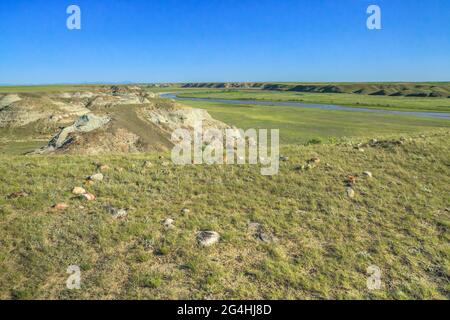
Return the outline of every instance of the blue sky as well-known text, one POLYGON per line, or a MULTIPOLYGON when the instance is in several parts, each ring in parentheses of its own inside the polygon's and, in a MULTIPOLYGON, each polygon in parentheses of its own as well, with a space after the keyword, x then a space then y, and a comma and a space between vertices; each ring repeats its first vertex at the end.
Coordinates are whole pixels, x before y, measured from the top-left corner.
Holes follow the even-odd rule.
POLYGON ((221 81, 450 81, 450 1, 444 0, 168 0, 0 0, 0 84, 82 83, 87 82, 196 82, 221 81), (369 4, 378 4, 382 11, 382 30, 369 31, 366 27, 366 10, 369 4), (66 7, 75 3, 81 7, 82 30, 67 30, 66 25, 66 7))

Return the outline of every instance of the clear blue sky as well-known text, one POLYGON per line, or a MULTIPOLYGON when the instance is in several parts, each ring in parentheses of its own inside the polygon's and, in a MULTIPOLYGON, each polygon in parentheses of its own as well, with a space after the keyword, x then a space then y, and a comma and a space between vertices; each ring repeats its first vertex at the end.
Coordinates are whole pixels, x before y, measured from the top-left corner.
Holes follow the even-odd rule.
POLYGON ((0 84, 74 83, 89 82, 155 82, 262 81, 450 81, 450 0, 178 0, 0 0, 0 84), (378 4, 382 10, 382 30, 372 32, 366 28, 366 10, 369 4, 378 4), (82 12, 82 29, 70 31, 66 27, 66 8, 71 4, 79 5, 82 12))

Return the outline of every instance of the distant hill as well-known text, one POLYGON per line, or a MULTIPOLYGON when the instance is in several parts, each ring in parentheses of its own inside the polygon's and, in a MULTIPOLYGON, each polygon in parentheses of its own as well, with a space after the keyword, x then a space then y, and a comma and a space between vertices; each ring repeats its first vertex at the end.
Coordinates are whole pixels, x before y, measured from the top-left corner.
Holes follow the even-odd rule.
POLYGON ((227 83, 229 82, 215 83, 188 83, 178 84, 183 88, 213 88, 236 89, 259 89, 266 90, 289 91, 315 93, 342 93, 367 95, 390 96, 423 97, 446 97, 450 98, 450 82, 422 83, 316 83, 281 83, 277 82, 271 83, 249 82, 241 83, 227 83))

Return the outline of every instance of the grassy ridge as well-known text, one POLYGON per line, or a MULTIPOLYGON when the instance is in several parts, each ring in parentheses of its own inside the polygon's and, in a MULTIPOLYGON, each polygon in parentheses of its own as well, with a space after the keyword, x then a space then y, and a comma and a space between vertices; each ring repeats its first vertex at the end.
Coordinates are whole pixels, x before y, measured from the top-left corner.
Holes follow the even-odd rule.
POLYGON ((242 298, 320 299, 327 298, 392 298, 433 299, 450 297, 449 214, 449 132, 442 131, 423 137, 416 136, 401 146, 389 148, 367 148, 363 153, 346 144, 284 147, 282 151, 291 161, 281 163, 280 173, 272 177, 261 176, 256 166, 162 166, 158 155, 101 156, 97 157, 67 156, 0 157, 0 298, 125 298, 188 298, 242 298), (87 203, 72 197, 71 188, 82 184, 84 177, 95 172, 99 163, 109 165, 104 181, 86 188, 99 198, 87 203), (197 246, 195 235, 198 230, 215 230, 223 236, 214 247, 204 248, 197 246), (74 264, 81 266, 82 289, 71 291, 65 288, 67 266, 74 264), (366 288, 367 267, 376 264, 382 271, 382 290, 371 291, 366 288), (367 169, 374 174, 372 179, 360 177, 355 186, 356 198, 346 198, 344 179, 349 174, 360 174, 367 169), (267 243, 257 239, 248 228, 249 222, 257 222, 278 240, 267 243), (115 220, 102 208, 104 204, 131 209, 125 220, 115 220), (319 156, 322 161, 318 167, 302 173, 294 168, 314 156, 319 156), (165 230, 160 221, 169 217, 175 219, 175 229, 165 230), (65 211, 56 211, 50 208, 55 202, 66 202, 71 206, 65 211), (6 195, 21 190, 30 193, 28 197, 9 199, 6 195), (154 167, 142 166, 145 160, 152 160, 154 167), (181 208, 190 208, 190 213, 181 215, 181 208))

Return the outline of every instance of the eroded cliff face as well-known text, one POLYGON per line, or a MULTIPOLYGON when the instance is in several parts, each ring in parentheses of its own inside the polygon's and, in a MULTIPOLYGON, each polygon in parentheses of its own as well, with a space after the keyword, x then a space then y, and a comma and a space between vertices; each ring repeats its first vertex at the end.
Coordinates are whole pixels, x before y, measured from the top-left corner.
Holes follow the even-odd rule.
POLYGON ((191 108, 170 100, 162 99, 148 91, 136 86, 132 87, 128 86, 114 87, 102 87, 92 91, 25 94, 12 94, 0 96, 0 127, 14 127, 31 126, 44 123, 54 124, 48 127, 50 139, 43 147, 33 152, 39 154, 63 153, 76 154, 92 154, 157 151, 169 150, 173 146, 171 135, 174 130, 181 128, 194 131, 194 126, 201 123, 204 129, 212 128, 223 129, 231 127, 212 118, 205 110, 191 108))

